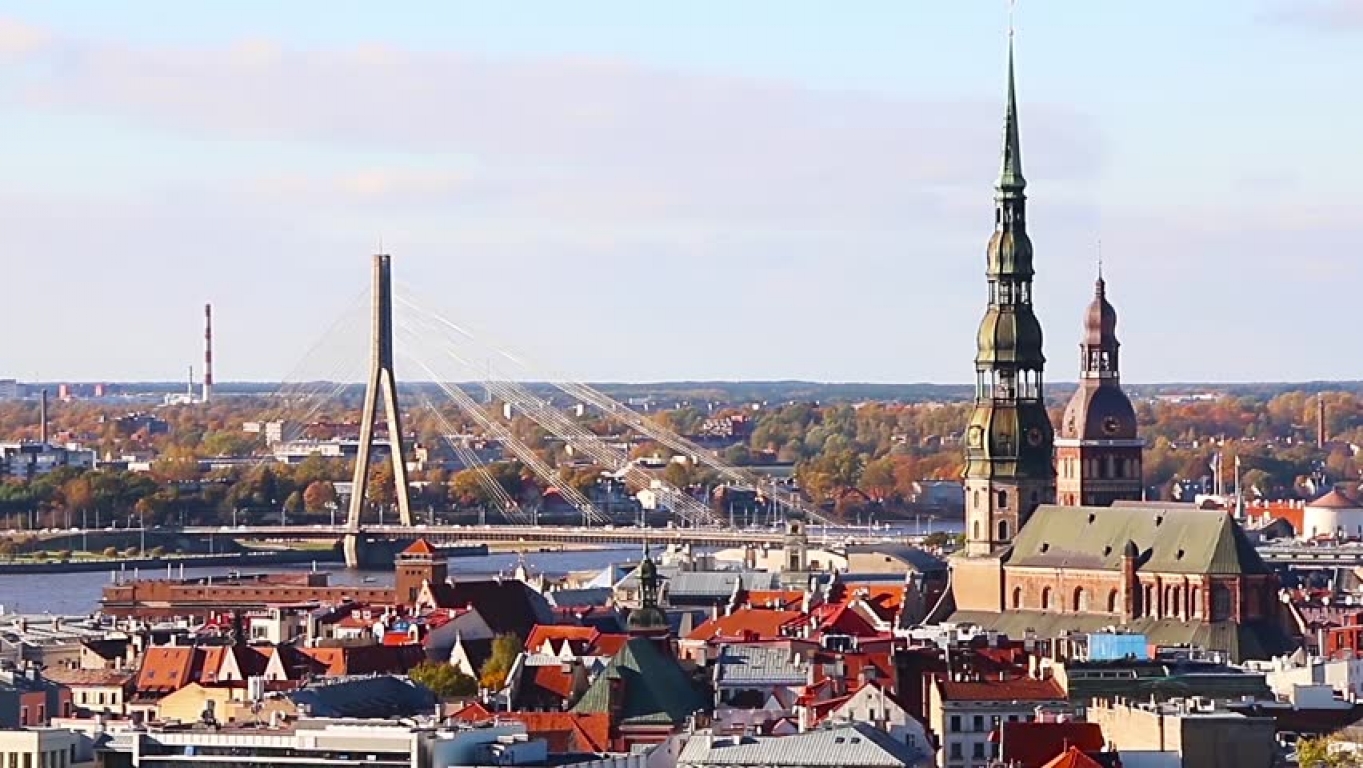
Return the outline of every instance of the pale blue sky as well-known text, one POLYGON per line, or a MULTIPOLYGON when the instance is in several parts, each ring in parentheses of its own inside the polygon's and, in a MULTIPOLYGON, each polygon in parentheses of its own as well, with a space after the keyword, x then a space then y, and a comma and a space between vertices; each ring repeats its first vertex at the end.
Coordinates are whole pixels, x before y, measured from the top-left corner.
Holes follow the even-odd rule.
MULTIPOLYGON (((0 378, 175 379, 198 358, 200 304, 215 303, 219 380, 284 378, 364 285, 368 255, 382 236, 400 277, 461 322, 484 328, 546 366, 585 379, 803 378, 838 381, 968 381, 985 290, 982 274, 1001 124, 1006 4, 1001 0, 864 2, 510 3, 436 2, 0 2, 0 221, 8 254, 1 298, 15 329, 0 347, 0 378)), ((1363 283, 1357 130, 1363 119, 1351 77, 1363 48, 1363 0, 1165 0, 1143 3, 1021 0, 1017 13, 1020 112, 1038 272, 1037 295, 1053 380, 1072 379, 1081 312, 1090 295, 1096 239, 1102 238, 1129 381, 1355 378, 1353 295, 1363 283)))

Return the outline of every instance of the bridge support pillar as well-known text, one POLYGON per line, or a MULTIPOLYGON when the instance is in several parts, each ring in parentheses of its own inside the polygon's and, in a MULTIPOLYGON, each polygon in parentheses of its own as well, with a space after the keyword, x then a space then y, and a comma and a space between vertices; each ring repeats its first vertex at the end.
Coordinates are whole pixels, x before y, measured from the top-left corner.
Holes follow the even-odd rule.
POLYGON ((351 531, 344 535, 342 542, 345 564, 348 569, 358 569, 363 563, 363 551, 365 540, 363 532, 351 531))

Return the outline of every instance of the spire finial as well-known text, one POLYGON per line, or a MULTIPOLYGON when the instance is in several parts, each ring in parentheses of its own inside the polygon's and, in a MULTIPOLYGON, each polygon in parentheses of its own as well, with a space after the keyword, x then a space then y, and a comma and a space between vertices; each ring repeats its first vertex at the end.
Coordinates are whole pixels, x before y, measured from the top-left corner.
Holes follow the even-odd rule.
POLYGON ((1096 245, 1097 253, 1097 278, 1100 282, 1103 281, 1103 263, 1102 240, 1099 238, 1096 245))
POLYGON ((1009 0, 1008 64, 1007 75, 1007 97, 1005 119, 1005 131, 1002 164, 998 187, 1001 190, 1021 191, 1025 185, 1022 169, 1017 111, 1014 66, 1014 30, 1012 16, 1014 0, 1009 0))

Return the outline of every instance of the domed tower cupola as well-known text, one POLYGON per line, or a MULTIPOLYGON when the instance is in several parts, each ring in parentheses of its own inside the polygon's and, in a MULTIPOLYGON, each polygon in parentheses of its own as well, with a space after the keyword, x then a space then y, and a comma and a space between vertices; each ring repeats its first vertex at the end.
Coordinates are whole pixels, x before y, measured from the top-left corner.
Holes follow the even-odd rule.
POLYGON ((1107 287, 1100 264, 1093 296, 1085 315, 1081 351, 1079 387, 1065 408, 1056 442, 1057 496, 1061 503, 1073 505, 1109 505, 1116 500, 1141 498, 1143 483, 1142 448, 1135 410, 1120 385, 1119 344, 1116 334, 1117 313, 1107 297, 1107 287))
POLYGON ((1084 337, 1081 347, 1081 373, 1083 378, 1117 378, 1119 369, 1118 354, 1120 345, 1116 336, 1117 315, 1106 294, 1106 282, 1102 275, 1100 266, 1098 278, 1095 282, 1094 297, 1086 312, 1084 337))

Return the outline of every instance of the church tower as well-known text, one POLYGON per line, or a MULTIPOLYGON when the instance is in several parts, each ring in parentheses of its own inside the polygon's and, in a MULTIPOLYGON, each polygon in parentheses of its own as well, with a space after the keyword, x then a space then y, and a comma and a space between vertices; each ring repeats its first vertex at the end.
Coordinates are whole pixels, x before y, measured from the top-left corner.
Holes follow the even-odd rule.
POLYGON ((965 436, 966 554, 987 555, 1003 551, 1037 506, 1054 499, 1053 431, 1043 398, 1043 333, 1032 306, 1033 248, 1026 231, 1026 182, 1023 178, 1014 74, 1012 40, 1009 36, 1007 97, 1001 172, 995 188, 995 229, 987 249, 988 307, 977 336, 975 407, 965 436))
POLYGON ((1137 434, 1137 421, 1131 402, 1121 388, 1119 372, 1119 344, 1115 331, 1117 318, 1115 310, 1108 300, 1100 265, 1094 297, 1087 310, 1081 352, 1081 374, 1079 387, 1066 407, 1056 445, 1057 489, 1059 503, 1070 505, 1108 506, 1117 500, 1137 500, 1141 498, 1143 483, 1142 453, 1144 444, 1137 434))

